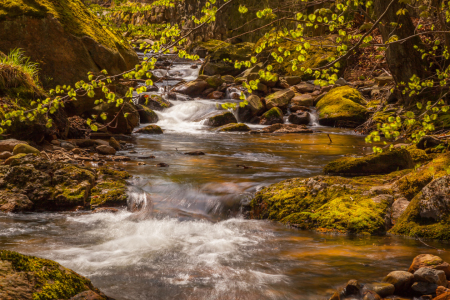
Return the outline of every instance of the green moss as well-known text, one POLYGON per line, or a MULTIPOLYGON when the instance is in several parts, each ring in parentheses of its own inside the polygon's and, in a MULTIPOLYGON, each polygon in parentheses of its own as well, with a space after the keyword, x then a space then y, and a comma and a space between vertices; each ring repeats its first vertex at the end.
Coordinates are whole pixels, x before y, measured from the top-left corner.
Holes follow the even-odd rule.
POLYGON ((131 176, 128 172, 124 171, 121 171, 113 169, 107 166, 104 166, 100 168, 99 167, 98 171, 100 174, 107 175, 122 179, 127 179, 131 178, 131 176))
POLYGON ((262 115, 262 118, 267 119, 283 118, 283 114, 281 109, 277 107, 273 107, 262 115))
POLYGON ((106 180, 97 184, 91 191, 90 204, 92 208, 103 206, 118 206, 126 205, 128 197, 127 192, 127 183, 123 180, 106 180))
POLYGON ((249 60, 251 56, 254 47, 254 43, 246 43, 230 44, 222 41, 216 40, 209 40, 206 42, 201 42, 193 45, 191 48, 202 48, 208 51, 211 61, 221 61, 224 59, 228 59, 234 62, 236 60, 242 61, 249 60))
POLYGON ((250 204, 250 217, 261 219, 269 219, 293 224, 300 228, 306 229, 335 230, 341 232, 364 234, 384 233, 385 229, 385 223, 384 219, 388 205, 386 201, 375 203, 367 192, 372 186, 377 186, 389 183, 404 173, 396 172, 387 176, 377 176, 359 177, 351 179, 340 177, 332 177, 320 176, 307 179, 290 179, 270 186, 263 189, 255 195, 250 204))
POLYGON ((448 152, 439 156, 432 161, 425 165, 417 169, 400 179, 396 184, 396 186, 401 194, 405 196, 409 201, 420 192, 427 184, 433 180, 446 175, 448 169, 450 165, 450 152, 448 152))
POLYGON ((83 277, 53 261, 32 256, 26 256, 12 251, 0 250, 0 260, 11 262, 13 269, 17 272, 27 272, 31 282, 35 280, 33 288, 33 300, 39 300, 64 299, 68 299, 83 291, 89 290, 94 288, 89 280, 83 277))
POLYGON ((13 19, 22 16, 27 16, 35 18, 45 18, 48 13, 52 14, 55 18, 59 20, 64 28, 67 32, 79 37, 88 36, 100 43, 113 49, 126 47, 123 40, 106 28, 105 29, 97 19, 80 0, 9 0, 0 2, 0 21, 9 19, 13 19))
POLYGON ((367 110, 365 106, 366 103, 362 95, 357 90, 347 86, 341 86, 343 87, 334 88, 323 97, 316 105, 319 113, 319 120, 324 123, 333 123, 338 120, 350 121, 358 123, 362 123, 366 120, 367 110))
POLYGON ((430 158, 424 150, 418 149, 414 146, 411 146, 407 148, 411 156, 414 163, 417 164, 426 162, 430 160, 430 158))

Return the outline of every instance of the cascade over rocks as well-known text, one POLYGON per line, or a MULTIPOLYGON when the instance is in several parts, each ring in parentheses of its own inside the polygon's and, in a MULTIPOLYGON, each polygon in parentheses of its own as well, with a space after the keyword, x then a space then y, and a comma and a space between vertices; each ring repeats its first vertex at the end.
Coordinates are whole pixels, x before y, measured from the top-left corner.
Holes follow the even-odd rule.
POLYGON ((265 125, 280 124, 284 123, 284 121, 283 117, 284 117, 283 113, 281 109, 277 107, 274 107, 270 109, 261 116, 260 123, 261 125, 265 125))
POLYGON ((204 125, 215 127, 219 127, 227 124, 234 123, 238 123, 234 115, 229 111, 216 111, 218 112, 213 112, 206 116, 201 119, 206 119, 204 123, 204 125))
POLYGON ((32 61, 39 62, 40 74, 44 84, 53 87, 57 85, 72 84, 80 80, 87 80, 87 72, 99 72, 105 68, 111 76, 133 68, 138 62, 138 58, 135 52, 121 38, 102 26, 96 18, 80 0, 61 0, 56 2, 49 0, 37 0, 32 3, 22 0, 0 3, 0 9, 5 12, 0 19, 0 51, 7 53, 10 49, 19 48, 24 50, 26 56, 30 57, 32 61))

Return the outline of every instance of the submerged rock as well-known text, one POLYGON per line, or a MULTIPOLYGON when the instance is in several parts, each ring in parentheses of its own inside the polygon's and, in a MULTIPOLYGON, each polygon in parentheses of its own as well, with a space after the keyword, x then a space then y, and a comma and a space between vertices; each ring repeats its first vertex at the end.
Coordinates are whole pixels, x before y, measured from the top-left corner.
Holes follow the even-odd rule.
POLYGON ((90 280, 68 269, 53 261, 32 256, 23 255, 16 252, 4 250, 0 250, 0 271, 2 276, 0 276, 0 299, 19 299, 23 300, 42 299, 74 299, 113 300, 106 296, 99 290, 93 286, 90 280), (92 298, 86 298, 87 295, 92 298))
POLYGON ((349 157, 340 158, 326 165, 324 169, 324 174, 339 174, 349 176, 355 176, 367 174, 367 175, 376 174, 387 174, 398 170, 409 169, 414 167, 410 153, 404 149, 395 149, 390 151, 386 151, 379 154, 373 154, 359 158, 349 157))
POLYGON ((287 124, 274 124, 272 125, 267 127, 263 129, 256 131, 256 133, 313 133, 313 130, 310 129, 303 125, 287 124))
POLYGON ((350 127, 355 127, 366 121, 367 117, 366 101, 360 93, 361 92, 347 86, 335 88, 330 91, 320 100, 318 102, 316 106, 319 114, 319 124, 327 126, 350 127))
POLYGON ((240 123, 231 123, 220 127, 216 129, 216 131, 223 132, 247 132, 251 130, 246 124, 240 123))

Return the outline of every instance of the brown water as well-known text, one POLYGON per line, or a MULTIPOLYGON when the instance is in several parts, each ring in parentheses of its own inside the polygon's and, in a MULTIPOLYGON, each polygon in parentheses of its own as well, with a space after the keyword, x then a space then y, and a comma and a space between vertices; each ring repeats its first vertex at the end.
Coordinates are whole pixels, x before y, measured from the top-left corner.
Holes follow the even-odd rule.
MULTIPOLYGON (((134 186, 129 192, 132 201, 145 201, 144 193, 150 193, 152 201, 142 213, 133 214, 124 210, 117 214, 63 213, 49 213, 14 215, 0 214, 0 247, 52 259, 90 278, 94 285, 115 299, 326 299, 337 287, 354 278, 366 282, 381 280, 389 271, 407 269, 414 257, 421 253, 433 253, 450 262, 449 254, 428 248, 418 241, 397 237, 349 237, 294 230, 275 223, 242 219, 239 208, 261 187, 292 177, 307 177, 319 174, 326 163, 343 155, 367 152, 363 137, 346 130, 313 126, 317 132, 313 134, 262 135, 213 133, 204 125, 191 121, 215 109, 215 103, 207 100, 195 100, 186 102, 174 101, 175 107, 161 113, 159 125, 166 131, 162 136, 136 135, 135 153, 123 152, 137 160, 118 164, 135 176, 131 181, 134 186), (205 152, 205 156, 189 156, 182 153, 197 150, 205 152), (169 168, 156 168, 158 162, 170 164, 169 168), (138 159, 147 155, 154 155, 156 159, 138 159), (235 165, 245 165, 253 168, 243 170, 235 165), (330 144, 327 134, 334 142, 330 144), (147 165, 138 165, 139 160, 147 165)), ((435 246, 443 249, 449 246, 430 242, 435 246)))

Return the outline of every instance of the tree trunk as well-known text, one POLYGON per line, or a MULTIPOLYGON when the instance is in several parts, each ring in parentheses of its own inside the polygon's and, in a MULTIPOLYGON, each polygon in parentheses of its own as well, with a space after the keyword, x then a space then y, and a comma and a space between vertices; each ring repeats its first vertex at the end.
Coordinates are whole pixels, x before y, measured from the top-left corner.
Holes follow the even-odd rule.
MULTIPOLYGON (((402 89, 402 83, 407 84, 414 75, 420 78, 424 77, 425 73, 425 66, 420 53, 414 49, 414 45, 420 45, 421 41, 419 37, 414 37, 402 43, 391 44, 386 51, 386 58, 391 73, 398 87, 402 89)), ((406 8, 404 4, 399 3, 399 0, 395 1, 378 26, 378 28, 382 36, 383 42, 388 41, 390 37, 397 35, 399 40, 406 38, 414 34, 414 26, 409 13, 407 12, 403 15, 397 15, 398 10, 406 8), (398 23, 398 26, 393 26, 392 22, 398 23)), ((374 12, 377 20, 383 14, 390 1, 386 0, 374 0, 374 12)), ((407 104, 410 104, 411 101, 406 92, 405 96, 398 92, 398 96, 407 104)))

